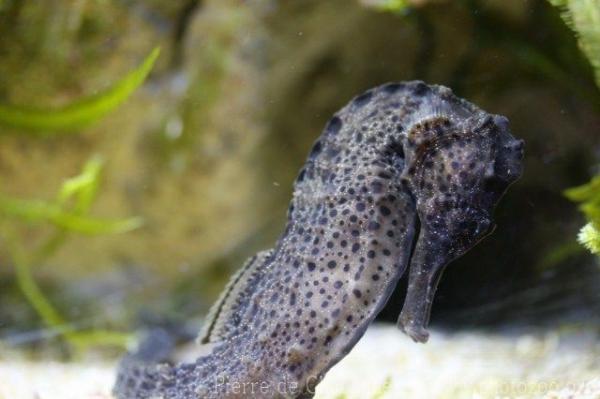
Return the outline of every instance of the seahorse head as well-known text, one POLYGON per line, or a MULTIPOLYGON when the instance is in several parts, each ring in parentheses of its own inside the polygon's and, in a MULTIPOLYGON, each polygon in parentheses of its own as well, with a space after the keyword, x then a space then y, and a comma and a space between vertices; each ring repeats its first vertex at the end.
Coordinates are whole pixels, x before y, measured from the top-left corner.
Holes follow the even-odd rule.
POLYGON ((438 114, 415 123, 408 131, 406 145, 411 156, 403 177, 409 183, 417 200, 417 206, 422 225, 452 257, 460 256, 493 230, 493 210, 510 184, 519 178, 522 171, 523 141, 515 139, 510 132, 508 121, 504 116, 492 115, 476 109, 471 115, 458 117, 452 114, 438 114))
POLYGON ((457 112, 438 113, 414 123, 408 131, 405 147, 409 159, 402 178, 415 198, 420 224, 419 237, 411 260, 409 282, 406 300, 398 322, 400 327, 417 342, 426 342, 428 337, 426 329, 436 287, 442 273, 447 264, 470 249, 494 229, 493 211, 505 191, 521 174, 523 153, 523 142, 514 138, 510 133, 507 119, 501 116, 490 115, 463 101, 455 101, 457 112))

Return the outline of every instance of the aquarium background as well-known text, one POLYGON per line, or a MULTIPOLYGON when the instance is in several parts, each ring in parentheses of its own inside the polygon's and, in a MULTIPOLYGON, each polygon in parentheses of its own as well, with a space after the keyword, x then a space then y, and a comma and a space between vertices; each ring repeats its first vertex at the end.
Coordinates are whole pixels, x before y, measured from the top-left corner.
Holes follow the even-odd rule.
MULTIPOLYGON (((498 331, 529 326, 540 328, 597 326, 600 314, 600 269, 595 256, 577 241, 578 232, 599 207, 600 184, 588 197, 586 213, 564 191, 587 182, 600 172, 600 71, 600 27, 600 4, 596 1, 493 0, 392 0, 262 1, 0 0, 0 348, 32 356, 69 360, 91 354, 115 358, 133 341, 135 332, 158 323, 188 323, 197 327, 231 274, 256 251, 272 247, 283 228, 293 181, 310 147, 332 114, 358 93, 385 82, 418 79, 445 86, 489 112, 508 116, 514 136, 526 140, 524 177, 510 189, 496 211, 495 233, 445 270, 433 308, 432 326, 451 331, 498 331)), ((403 300, 404 280, 378 319, 395 323, 403 300)))

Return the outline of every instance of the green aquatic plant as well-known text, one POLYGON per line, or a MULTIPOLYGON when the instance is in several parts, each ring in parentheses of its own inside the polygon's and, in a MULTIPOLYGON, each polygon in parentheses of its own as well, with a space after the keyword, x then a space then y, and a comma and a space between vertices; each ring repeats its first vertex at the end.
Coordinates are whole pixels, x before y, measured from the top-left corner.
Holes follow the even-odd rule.
POLYGON ((0 125, 13 128, 30 131, 71 131, 85 127, 95 122, 123 103, 144 81, 152 69, 161 50, 157 47, 153 49, 140 66, 135 69, 109 88, 97 94, 76 101, 60 108, 50 109, 37 109, 12 105, 0 104, 0 125))
POLYGON ((362 0, 366 5, 371 6, 377 10, 386 12, 390 12, 396 14, 402 14, 406 12, 411 5, 411 0, 362 0))
POLYGON ((383 383, 378 389, 373 396, 372 399, 380 399, 384 397, 388 392, 390 390, 391 384, 391 377, 387 376, 383 383))
POLYGON ((578 235, 578 240, 591 252, 595 254, 600 255, 600 226, 596 223, 588 223, 581 229, 578 235))
POLYGON ((79 175, 68 179, 62 184, 54 200, 26 200, 0 195, 0 232, 6 244, 6 249, 15 268, 16 281, 22 293, 40 317, 46 326, 65 338, 76 350, 80 351, 91 345, 105 344, 124 346, 128 343, 128 335, 102 330, 79 331, 66 320, 43 293, 33 277, 32 266, 48 260, 71 234, 81 234, 92 235, 125 233, 138 228, 143 224, 139 217, 120 219, 100 219, 88 215, 99 189, 102 169, 104 163, 101 157, 95 156, 88 161, 79 175), (51 227, 51 233, 39 244, 34 248, 27 247, 25 238, 19 236, 18 232, 22 224, 51 227))
MULTIPOLYGON (((382 385, 377 388, 377 389, 371 397, 371 399, 381 399, 385 397, 390 390, 391 386, 391 377, 387 376, 384 381, 382 385)), ((348 397, 348 393, 344 392, 342 392, 334 397, 334 399, 347 399, 348 397)))
POLYGON ((596 80, 597 85, 600 87, 600 0, 549 0, 549 2, 561 10, 561 15, 567 24, 577 33, 580 47, 583 52, 589 60, 595 72, 596 80))
POLYGON ((591 252, 600 256, 600 174, 592 179, 589 183, 566 190, 565 194, 570 200, 581 203, 579 208, 585 215, 588 222, 580 231, 578 235, 578 241, 583 245, 591 252))
MULTIPOLYGON (((80 174, 64 181, 53 200, 13 198, 0 192, 0 237, 11 262, 15 269, 15 277, 19 289, 46 326, 59 336, 63 337, 78 352, 91 345, 103 344, 125 346, 129 340, 129 335, 96 329, 85 331, 81 330, 68 321, 43 293, 33 276, 32 267, 45 262, 73 235, 101 235, 125 233, 140 227, 143 221, 139 218, 105 219, 97 218, 89 215, 90 208, 98 193, 104 161, 96 155, 88 161, 80 174), (42 241, 32 249, 23 233, 25 225, 46 234, 42 241)), ((158 46, 146 57, 142 64, 106 90, 59 108, 49 109, 37 109, 4 104, 0 104, 0 126, 35 132, 68 132, 88 126, 118 107, 142 84, 152 69, 160 52, 158 46)))
POLYGON ((410 4, 408 0, 384 0, 386 1, 382 1, 379 7, 381 10, 393 12, 404 12, 408 8, 410 4))

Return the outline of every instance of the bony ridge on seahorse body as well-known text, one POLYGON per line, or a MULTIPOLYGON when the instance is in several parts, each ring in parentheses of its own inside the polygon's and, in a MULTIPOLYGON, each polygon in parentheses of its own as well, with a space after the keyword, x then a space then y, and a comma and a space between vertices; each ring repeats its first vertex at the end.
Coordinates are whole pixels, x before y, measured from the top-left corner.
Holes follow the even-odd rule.
POLYGON ((423 343, 429 338, 426 329, 436 287, 444 267, 469 249, 492 231, 492 212, 507 187, 520 176, 524 142, 511 136, 506 117, 489 114, 453 94, 449 88, 414 81, 387 84, 371 89, 356 97, 332 117, 315 143, 296 180, 285 229, 273 249, 257 254, 234 276, 210 314, 199 341, 210 346, 210 352, 193 362, 170 366, 162 363, 167 356, 157 348, 164 347, 165 338, 150 338, 122 361, 114 393, 119 399, 158 398, 180 399, 199 398, 269 398, 312 397, 315 387, 329 369, 349 352, 384 305, 408 266, 409 270, 408 292, 397 325, 414 340, 423 343))

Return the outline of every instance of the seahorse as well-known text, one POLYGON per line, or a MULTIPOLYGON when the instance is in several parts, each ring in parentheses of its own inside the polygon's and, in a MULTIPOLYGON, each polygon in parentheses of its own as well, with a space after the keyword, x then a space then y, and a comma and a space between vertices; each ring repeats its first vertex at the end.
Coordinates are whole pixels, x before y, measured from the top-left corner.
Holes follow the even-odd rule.
POLYGON ((427 342, 430 311, 438 281, 448 263, 465 253, 493 230, 493 210, 507 189, 522 173, 523 141, 512 137, 506 117, 489 114, 455 95, 446 87, 415 81, 385 84, 358 95, 329 120, 296 178, 286 226, 274 247, 255 256, 235 275, 211 312, 199 342, 205 345, 207 354, 192 362, 173 365, 163 362, 170 341, 160 334, 143 343, 138 351, 123 358, 113 394, 120 399, 157 398, 179 399, 200 398, 310 398, 327 371, 351 350, 389 298, 401 276, 409 269, 407 295, 397 325, 416 342, 427 342))

